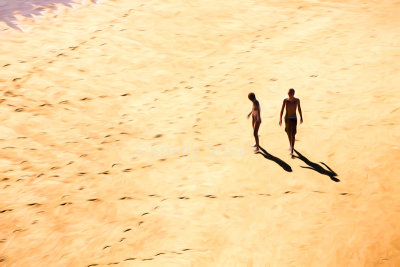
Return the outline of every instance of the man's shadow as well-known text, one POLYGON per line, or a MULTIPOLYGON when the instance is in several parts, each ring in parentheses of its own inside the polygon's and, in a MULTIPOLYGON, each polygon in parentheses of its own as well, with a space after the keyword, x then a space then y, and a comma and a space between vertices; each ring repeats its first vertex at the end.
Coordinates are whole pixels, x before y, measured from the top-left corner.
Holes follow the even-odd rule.
POLYGON ((273 161, 283 168, 284 170, 288 172, 292 172, 292 168, 285 162, 278 158, 270 154, 264 149, 261 146, 259 147, 261 151, 259 152, 258 153, 262 155, 267 159, 273 161))
POLYGON ((338 176, 338 174, 333 171, 329 166, 322 162, 319 162, 327 168, 327 170, 319 164, 312 162, 296 150, 294 148, 294 150, 298 156, 294 156, 294 157, 298 158, 308 165, 310 167, 301 166, 299 167, 310 169, 322 174, 325 175, 329 176, 332 181, 336 182, 340 182, 340 180, 335 176, 338 176))

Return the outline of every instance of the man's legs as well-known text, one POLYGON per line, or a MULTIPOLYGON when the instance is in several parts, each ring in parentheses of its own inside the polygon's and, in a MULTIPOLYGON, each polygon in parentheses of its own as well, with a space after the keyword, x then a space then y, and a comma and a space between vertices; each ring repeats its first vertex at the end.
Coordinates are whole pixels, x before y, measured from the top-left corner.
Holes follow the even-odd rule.
POLYGON ((295 142, 295 133, 292 134, 291 147, 291 154, 293 155, 294 146, 295 142))
POLYGON ((293 155, 294 146, 295 140, 296 131, 297 121, 296 119, 287 119, 286 117, 285 122, 286 125, 285 130, 287 133, 290 145, 290 154, 293 155))
POLYGON ((290 146, 289 149, 289 151, 292 151, 292 140, 291 135, 290 122, 286 117, 285 120, 285 130, 287 134, 290 146))
POLYGON ((290 121, 289 125, 290 125, 289 129, 290 135, 290 142, 291 150, 291 154, 293 157, 293 153, 295 141, 295 136, 297 132, 297 119, 291 119, 288 121, 290 121))
POLYGON ((290 147, 289 148, 290 152, 292 149, 292 142, 291 133, 289 132, 287 132, 289 143, 290 147))

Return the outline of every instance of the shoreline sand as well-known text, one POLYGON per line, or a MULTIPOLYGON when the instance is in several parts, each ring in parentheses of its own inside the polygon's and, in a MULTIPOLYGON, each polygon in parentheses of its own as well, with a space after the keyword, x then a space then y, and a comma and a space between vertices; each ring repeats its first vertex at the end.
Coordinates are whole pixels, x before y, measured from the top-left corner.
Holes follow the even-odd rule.
POLYGON ((152 1, 104 1, 99 5, 89 4, 73 10, 66 8, 54 19, 48 16, 37 21, 26 19, 17 24, 28 31, 22 32, 9 27, 0 33, 3 38, 0 47, 0 172, 0 263, 9 266, 183 266, 394 266, 400 265, 400 192, 398 184, 400 153, 400 97, 398 88, 400 67, 399 4, 388 1, 296 1, 152 1), (296 146, 299 158, 291 159, 287 151, 288 143, 283 127, 278 126, 280 108, 288 89, 293 87, 302 102, 304 123, 298 126, 296 146), (261 105, 260 145, 265 149, 264 155, 250 153, 253 142, 250 121, 245 119, 252 106, 246 95, 254 91, 261 105))

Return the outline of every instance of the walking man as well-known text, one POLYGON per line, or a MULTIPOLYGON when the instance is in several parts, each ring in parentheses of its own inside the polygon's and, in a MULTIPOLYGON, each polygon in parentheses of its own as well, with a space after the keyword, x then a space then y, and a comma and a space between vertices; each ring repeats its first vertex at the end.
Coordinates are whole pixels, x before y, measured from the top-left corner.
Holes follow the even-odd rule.
POLYGON ((299 110, 300 118, 300 123, 304 123, 303 122, 302 112, 300 104, 300 99, 294 97, 295 91, 292 87, 288 92, 288 94, 289 98, 285 98, 283 102, 282 108, 280 113, 280 117, 279 124, 280 126, 282 123, 282 116, 285 108, 286 108, 285 121, 285 130, 288 136, 290 145, 290 153, 293 158, 293 153, 295 141, 295 137, 297 130, 297 117, 296 113, 297 109, 299 110))

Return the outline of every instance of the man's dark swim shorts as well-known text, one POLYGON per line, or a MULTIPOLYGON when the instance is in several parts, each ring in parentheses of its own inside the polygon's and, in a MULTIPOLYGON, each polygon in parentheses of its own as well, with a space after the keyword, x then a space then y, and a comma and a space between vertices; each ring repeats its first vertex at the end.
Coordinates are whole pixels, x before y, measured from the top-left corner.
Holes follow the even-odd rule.
POLYGON ((291 118, 285 117, 285 130, 289 135, 289 133, 294 134, 298 133, 297 132, 297 118, 291 118))

